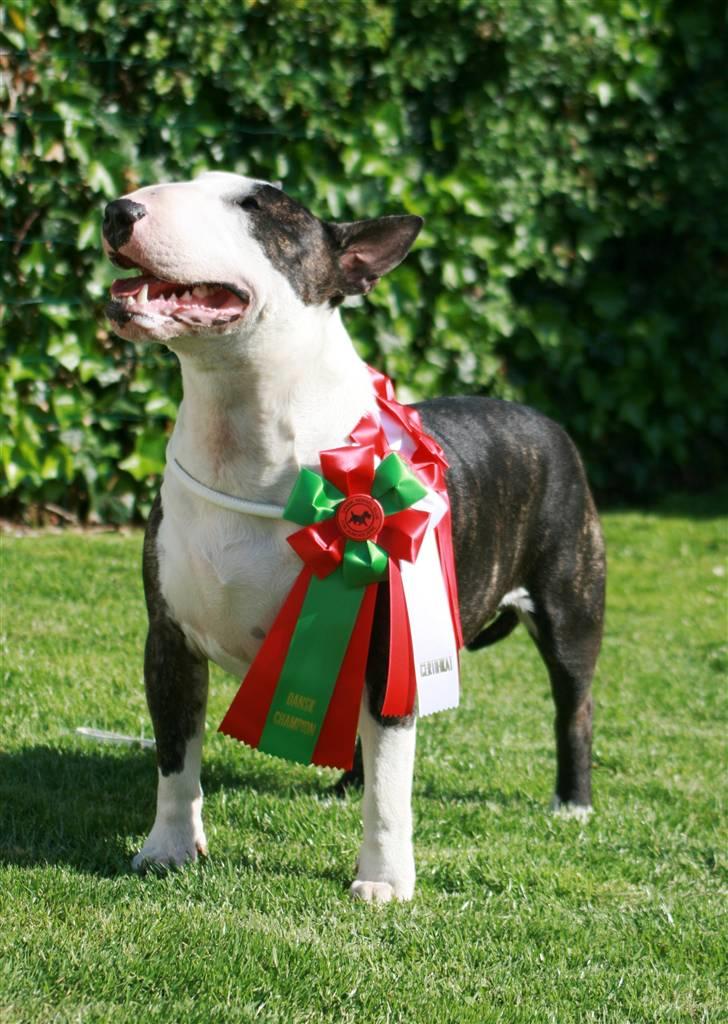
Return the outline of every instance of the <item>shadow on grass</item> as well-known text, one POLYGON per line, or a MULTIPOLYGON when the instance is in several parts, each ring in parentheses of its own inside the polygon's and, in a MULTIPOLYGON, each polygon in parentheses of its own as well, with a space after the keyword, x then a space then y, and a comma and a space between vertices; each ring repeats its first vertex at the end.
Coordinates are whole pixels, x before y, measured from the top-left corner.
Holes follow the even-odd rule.
MULTIPOLYGON (((134 840, 147 833, 153 821, 156 795, 156 766, 153 752, 131 748, 78 749, 49 746, 34 746, 12 752, 0 751, 0 865, 33 866, 66 866, 80 873, 111 879, 130 874, 130 858, 134 850, 134 840)), ((277 797, 286 802, 313 796, 331 800, 335 773, 316 774, 295 769, 283 771, 279 761, 258 755, 231 762, 218 758, 203 765, 202 781, 207 798, 218 792, 240 790, 277 797)), ((494 802, 504 808, 529 809, 535 802, 524 793, 486 786, 449 791, 428 778, 418 790, 417 798, 466 806, 494 802)), ((261 870, 256 855, 237 850, 234 863, 241 869, 261 870)), ((304 868, 282 856, 275 874, 296 875, 304 868)), ((336 867, 315 872, 318 876, 343 884, 345 873, 336 867)), ((300 815, 310 814, 310 807, 301 807, 300 815)))
MULTIPOLYGON (((84 751, 44 746, 35 746, 14 752, 0 751, 0 864, 31 865, 66 865, 85 873, 114 877, 129 872, 130 836, 146 835, 155 814, 156 770, 153 753, 140 750, 84 751)), ((211 763, 206 769, 203 764, 203 786, 207 796, 220 790, 244 788, 252 792, 272 794, 291 799, 303 795, 328 795, 328 780, 320 777, 289 779, 274 766, 263 763, 255 768, 211 763)))
POLYGON ((479 807, 489 804, 496 804, 500 809, 533 810, 542 808, 538 799, 523 791, 515 789, 507 789, 501 786, 482 786, 454 789, 430 780, 420 784, 415 783, 415 794, 419 798, 450 806, 479 807))

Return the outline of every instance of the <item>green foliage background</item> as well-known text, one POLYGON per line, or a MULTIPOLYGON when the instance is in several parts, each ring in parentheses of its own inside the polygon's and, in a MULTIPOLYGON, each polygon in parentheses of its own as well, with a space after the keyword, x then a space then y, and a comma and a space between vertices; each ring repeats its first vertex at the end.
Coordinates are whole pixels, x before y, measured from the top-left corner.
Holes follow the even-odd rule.
POLYGON ((180 390, 174 358, 158 348, 138 349, 111 336, 103 320, 104 294, 115 272, 100 257, 99 224, 105 202, 142 184, 217 167, 276 180, 321 216, 345 219, 406 210, 427 218, 414 255, 346 318, 362 354, 393 376, 408 399, 438 393, 481 392, 522 399, 551 414, 568 428, 586 456, 592 480, 601 496, 644 496, 674 486, 709 484, 718 474, 726 425, 728 285, 728 63, 725 4, 709 0, 244 0, 239 2, 159 0, 11 0, 0 12, 2 87, 3 374, 0 401, 0 458, 5 508, 52 501, 94 517, 122 521, 147 510, 180 390))

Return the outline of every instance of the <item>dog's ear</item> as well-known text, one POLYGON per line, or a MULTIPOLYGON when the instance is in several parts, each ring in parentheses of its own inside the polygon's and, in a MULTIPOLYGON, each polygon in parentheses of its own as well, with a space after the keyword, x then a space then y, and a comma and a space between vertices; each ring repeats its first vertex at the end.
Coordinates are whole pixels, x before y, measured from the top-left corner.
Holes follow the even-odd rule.
POLYGON ((401 215, 344 223, 329 222, 327 226, 333 236, 336 246, 336 258, 342 273, 342 285, 346 294, 359 294, 369 292, 380 277, 394 268, 404 259, 424 223, 422 217, 411 215, 401 215))

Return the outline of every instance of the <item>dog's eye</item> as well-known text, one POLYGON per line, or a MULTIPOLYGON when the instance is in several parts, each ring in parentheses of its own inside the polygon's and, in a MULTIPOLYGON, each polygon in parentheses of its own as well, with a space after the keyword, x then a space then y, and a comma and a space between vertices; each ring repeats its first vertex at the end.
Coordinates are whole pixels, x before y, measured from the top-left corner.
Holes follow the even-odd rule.
POLYGON ((242 209, 247 210, 256 210, 260 208, 260 204, 254 195, 249 195, 237 201, 237 205, 242 209))

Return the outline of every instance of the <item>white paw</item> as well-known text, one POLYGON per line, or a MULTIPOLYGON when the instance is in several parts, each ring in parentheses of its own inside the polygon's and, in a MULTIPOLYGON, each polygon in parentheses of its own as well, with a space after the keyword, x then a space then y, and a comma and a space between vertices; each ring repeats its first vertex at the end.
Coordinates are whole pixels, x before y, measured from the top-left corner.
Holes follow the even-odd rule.
MULTIPOLYGON (((355 880, 350 887, 350 894, 352 899, 359 900, 370 903, 387 903, 395 898, 395 891, 392 885, 387 882, 366 881, 362 880, 355 880)), ((398 897, 405 899, 412 898, 410 897, 398 897)))
POLYGON ((407 901, 413 898, 415 883, 415 866, 411 843, 394 844, 390 846, 383 844, 373 849, 368 849, 366 843, 362 846, 357 867, 357 878, 351 883, 350 894, 353 899, 369 902, 385 903, 392 900, 407 901))
POLYGON ((207 841, 201 825, 194 825, 190 822, 178 825, 155 824, 141 851, 132 858, 132 869, 143 873, 148 867, 158 866, 168 868, 180 867, 187 863, 194 863, 199 855, 207 856, 207 841))
POLYGON ((558 796, 554 795, 551 805, 551 810, 560 818, 570 820, 576 820, 583 823, 588 821, 593 811, 592 805, 584 805, 571 802, 562 802, 558 796))

